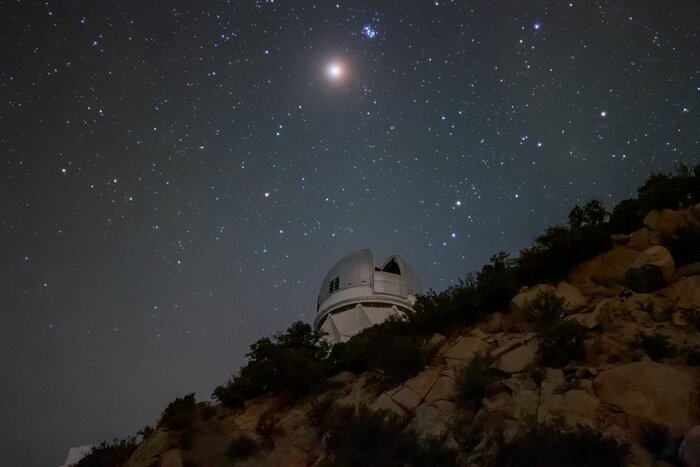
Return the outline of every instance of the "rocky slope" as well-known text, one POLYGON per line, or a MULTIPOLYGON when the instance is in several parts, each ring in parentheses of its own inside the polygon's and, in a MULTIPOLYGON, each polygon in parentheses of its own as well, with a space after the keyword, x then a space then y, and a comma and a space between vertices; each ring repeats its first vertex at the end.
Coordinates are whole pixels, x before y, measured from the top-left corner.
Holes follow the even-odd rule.
POLYGON ((439 348, 429 366, 412 378, 387 388, 369 374, 341 373, 330 379, 321 391, 290 403, 282 395, 269 394, 246 402, 243 408, 232 410, 220 406, 205 420, 199 420, 188 442, 160 428, 140 445, 126 465, 130 466, 321 465, 328 459, 327 436, 312 420, 321 411, 331 413, 342 405, 394 412, 418 440, 438 440, 444 448, 458 450, 458 465, 492 465, 499 446, 536 424, 556 423, 573 426, 586 426, 629 445, 627 461, 630 465, 700 465, 700 414, 698 394, 699 366, 700 346, 700 263, 677 268, 663 240, 688 226, 700 226, 700 204, 691 209, 679 211, 651 211, 644 221, 645 227, 629 235, 613 235, 614 248, 582 264, 560 282, 521 289, 505 312, 492 314, 485 321, 447 337, 433 335, 432 344, 439 348), (541 293, 549 291, 566 300, 569 320, 576 320, 587 329, 584 342, 585 357, 561 369, 541 367, 537 359, 541 336, 526 318, 525 305, 541 293), (466 406, 461 402, 454 381, 459 372, 477 353, 489 355, 500 376, 497 384, 484 398, 466 406), (643 335, 652 336, 677 352, 650 356, 654 345, 639 345, 643 335), (253 440, 238 447, 240 452, 231 454, 231 441, 235 439, 253 440), (473 438, 467 450, 457 431, 473 438))

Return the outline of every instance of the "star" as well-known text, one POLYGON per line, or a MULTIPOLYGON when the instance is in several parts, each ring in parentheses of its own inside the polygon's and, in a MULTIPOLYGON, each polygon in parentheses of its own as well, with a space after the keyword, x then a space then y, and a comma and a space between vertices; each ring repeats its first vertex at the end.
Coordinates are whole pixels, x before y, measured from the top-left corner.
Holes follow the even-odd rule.
POLYGON ((326 74, 328 78, 332 81, 336 82, 341 80, 345 74, 345 70, 342 64, 338 61, 334 61, 329 63, 326 69, 326 74))
POLYGON ((362 30, 363 35, 369 39, 372 39, 376 37, 377 33, 377 31, 373 26, 369 25, 365 25, 362 30))

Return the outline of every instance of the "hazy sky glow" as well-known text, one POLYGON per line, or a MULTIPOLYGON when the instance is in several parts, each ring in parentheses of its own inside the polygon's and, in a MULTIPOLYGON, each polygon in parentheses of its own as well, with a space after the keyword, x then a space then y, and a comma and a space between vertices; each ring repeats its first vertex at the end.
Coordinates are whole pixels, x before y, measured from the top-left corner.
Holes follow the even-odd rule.
POLYGON ((700 163, 700 3, 695 1, 536 2, 494 1, 313 2, 309 1, 11 2, 0 7, 0 148, 2 152, 0 226, 5 245, 0 256, 0 362, 1 464, 11 466, 60 465, 69 447, 132 434, 155 419, 171 399, 194 390, 204 400, 240 366, 251 343, 298 320, 312 321, 320 282, 335 260, 360 248, 371 248, 380 260, 395 252, 408 260, 427 288, 442 290, 501 250, 517 253, 547 226, 563 222, 573 206, 597 197, 608 206, 633 195, 637 186, 653 171, 672 171, 676 162, 700 163))

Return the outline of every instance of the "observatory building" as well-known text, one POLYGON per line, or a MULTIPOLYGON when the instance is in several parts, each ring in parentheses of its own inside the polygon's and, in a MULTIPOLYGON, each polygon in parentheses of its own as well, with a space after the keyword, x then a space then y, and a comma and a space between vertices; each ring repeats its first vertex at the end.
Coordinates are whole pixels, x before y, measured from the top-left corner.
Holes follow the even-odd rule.
POLYGON ((317 315, 314 322, 314 329, 327 332, 326 339, 332 343, 344 342, 367 327, 383 322, 390 316, 400 314, 409 310, 414 304, 416 295, 422 292, 418 277, 403 259, 396 255, 389 257, 381 267, 376 266, 371 250, 363 249, 341 259, 332 267, 323 280, 317 302, 317 315))

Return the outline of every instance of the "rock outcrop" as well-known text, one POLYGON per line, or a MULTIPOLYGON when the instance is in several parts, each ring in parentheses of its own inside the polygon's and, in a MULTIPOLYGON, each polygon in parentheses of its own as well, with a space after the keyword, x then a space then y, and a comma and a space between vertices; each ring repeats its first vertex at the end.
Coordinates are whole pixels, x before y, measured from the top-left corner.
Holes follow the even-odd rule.
POLYGON ((631 445, 629 463, 648 466, 665 465, 660 457, 700 467, 700 410, 699 406, 700 359, 700 267, 676 268, 672 256, 662 242, 679 229, 700 224, 700 205, 685 211, 651 211, 644 221, 645 227, 628 235, 616 235, 613 248, 578 266, 561 282, 522 288, 507 308, 472 327, 458 330, 451 337, 434 335, 430 344, 439 349, 428 366, 403 382, 386 387, 376 382, 376 375, 343 372, 326 381, 330 390, 290 402, 277 395, 267 395, 246 402, 241 409, 217 408, 216 416, 201 425, 191 445, 186 450, 174 435, 160 428, 139 446, 127 465, 132 467, 152 465, 178 467, 188 462, 200 465, 232 465, 226 446, 236 436, 246 435, 258 445, 256 453, 236 461, 236 465, 316 465, 328 456, 327 437, 314 423, 312 414, 321 408, 329 413, 342 407, 393 414, 404 422, 405 430, 424 442, 435 441, 448 448, 464 447, 464 432, 469 440, 469 452, 457 458, 460 465, 489 465, 499 444, 538 424, 563 424, 571 427, 586 426, 631 445), (544 339, 524 317, 526 305, 542 292, 551 292, 566 301, 568 320, 575 320, 585 328, 585 357, 562 368, 545 368, 538 362, 544 339), (466 404, 457 382, 476 355, 487 356, 498 379, 485 395, 466 404), (649 445, 649 433, 664 433, 665 439, 655 441, 668 446, 662 456, 649 445), (642 343, 639 336, 656 336, 656 346, 667 345, 670 350, 659 357, 658 350, 642 343))

